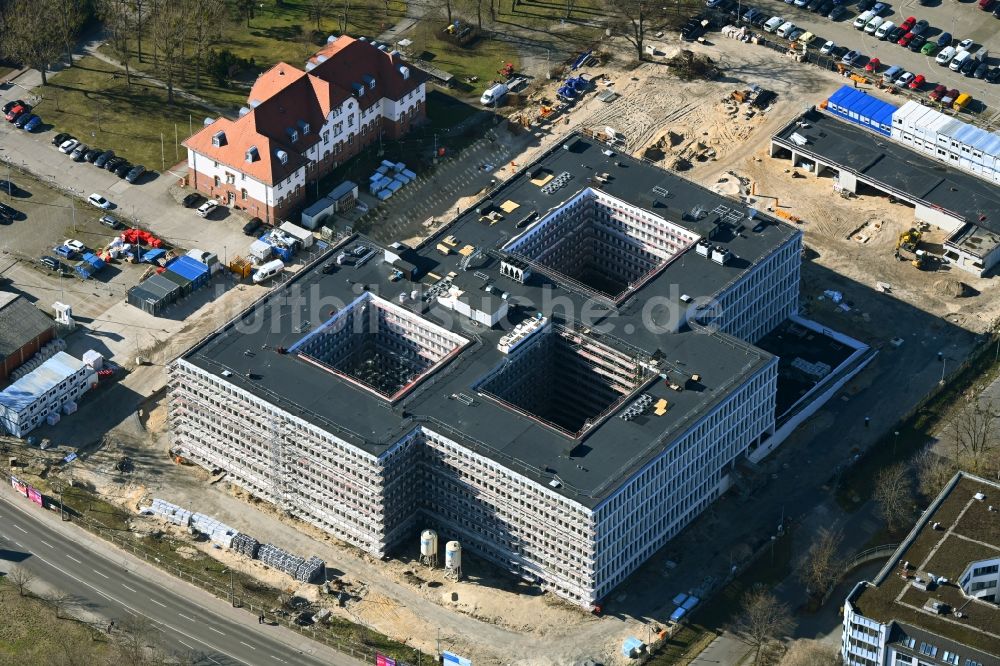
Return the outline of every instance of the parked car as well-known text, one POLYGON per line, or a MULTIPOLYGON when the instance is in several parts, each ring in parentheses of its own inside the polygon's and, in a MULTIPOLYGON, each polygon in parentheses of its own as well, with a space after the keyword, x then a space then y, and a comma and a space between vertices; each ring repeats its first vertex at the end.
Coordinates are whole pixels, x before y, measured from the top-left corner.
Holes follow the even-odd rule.
POLYGON ((881 66, 881 62, 879 58, 873 56, 865 66, 865 70, 868 72, 877 72, 880 66, 881 66))
POLYGON ((813 12, 817 11, 820 5, 822 4, 823 0, 811 0, 806 6, 807 11, 813 12))
POLYGON ((968 38, 960 41, 957 46, 957 50, 962 51, 968 51, 975 43, 973 39, 968 38))
POLYGON ((978 6, 981 10, 986 11, 992 11, 994 4, 994 0, 979 0, 978 6))
POLYGON ((203 198, 200 194, 196 193, 190 193, 183 198, 182 203, 183 206, 189 208, 194 207, 197 203, 203 199, 203 198))
POLYGON ((811 31, 807 31, 797 37, 797 41, 802 44, 810 44, 817 38, 811 31))
POLYGON ((786 37, 789 41, 795 42, 798 41, 801 35, 805 34, 805 30, 800 28, 796 28, 796 29, 787 34, 786 37))
POLYGON ((793 4, 797 7, 804 7, 808 4, 809 0, 794 0, 793 4))
POLYGON ((940 101, 941 99, 947 91, 947 87, 943 84, 938 84, 927 96, 933 101, 940 101))
POLYGON ((915 79, 915 75, 909 71, 905 72, 896 79, 895 84, 898 87, 906 87, 915 79))
POLYGON ((901 38, 897 40, 897 44, 901 46, 907 46, 914 37, 917 37, 911 32, 906 32, 901 38))
POLYGON ((950 46, 953 40, 951 33, 947 32, 943 32, 936 41, 937 46, 941 48, 948 46, 950 46))
POLYGON ((17 119, 13 122, 14 126, 20 129, 24 128, 28 122, 34 118, 38 117, 28 112, 26 112, 17 117, 17 119))
POLYGON ((53 253, 65 260, 70 260, 76 255, 76 251, 72 248, 68 246, 64 245, 59 245, 52 249, 53 253))
POLYGON ((897 42, 902 36, 906 34, 907 30, 901 26, 897 26, 885 34, 886 41, 891 42, 897 42))
POLYGON ((960 93, 958 89, 951 88, 942 97, 940 101, 944 106, 949 106, 959 97, 960 93))
POLYGON ((986 76, 986 81, 990 83, 997 83, 1000 79, 1000 66, 995 66, 990 69, 986 76))
POLYGON ((68 139, 59 146, 59 152, 66 154, 71 154, 80 144, 78 140, 74 138, 68 139))
POLYGON ((992 14, 995 18, 1000 18, 1000 4, 999 4, 993 9, 992 14))
POLYGON ((243 226, 243 233, 248 236, 254 236, 257 231, 263 226, 263 222, 259 217, 254 217, 243 226))
POLYGON ((146 170, 143 165, 136 165, 127 173, 126 177, 126 181, 133 184, 144 174, 146 170))
POLYGON ((980 64, 976 68, 973 74, 974 78, 979 79, 985 79, 986 75, 989 70, 988 64, 984 61, 980 61, 980 64))
POLYGON ((113 157, 105 163, 104 167, 107 171, 112 172, 121 164, 127 161, 125 158, 119 157, 113 157))
POLYGON ((124 179, 131 170, 132 170, 133 166, 131 163, 126 160, 119 164, 112 172, 120 178, 124 179))
POLYGON ((213 199, 211 199, 202 204, 197 210, 198 215, 204 218, 206 218, 219 206, 219 202, 213 199))
POLYGON ((846 16, 848 12, 846 7, 842 5, 835 5, 829 14, 828 18, 833 21, 837 21, 841 19, 846 16))
POLYGON ((913 26, 916 24, 917 20, 915 16, 909 16, 901 23, 899 27, 905 31, 903 32, 910 32, 913 26))
POLYGON ((59 270, 62 265, 60 261, 54 257, 46 255, 39 257, 39 263, 51 270, 59 270))
POLYGON ((99 222, 103 225, 115 230, 122 228, 124 226, 115 216, 108 214, 99 217, 99 222))
POLYGON ((863 27, 864 33, 873 35, 885 20, 879 16, 873 16, 871 20, 863 27))
POLYGON ((772 33, 778 29, 785 22, 783 18, 779 16, 774 16, 769 19, 765 23, 763 27, 764 31, 767 32, 772 33))
POLYGON ((958 71, 967 77, 971 77, 978 66, 980 62, 980 58, 972 57, 966 60, 958 71))
POLYGON ((877 16, 881 15, 888 9, 889 5, 883 2, 875 2, 871 9, 875 14, 877 16))
POLYGON ((920 50, 920 54, 927 56, 933 56, 939 47, 935 43, 928 41, 920 50))
POLYGON ((103 153, 94 161, 94 165, 99 168, 104 168, 107 162, 115 156, 114 150, 108 150, 103 153))
POLYGON ((915 53, 920 51, 927 42, 926 36, 922 35, 916 35, 910 42, 908 46, 909 50, 915 53))
POLYGON ((833 0, 823 0, 823 1, 815 11, 815 12, 821 16, 827 16, 832 11, 836 4, 833 0))
POLYGON ((926 79, 924 75, 918 73, 908 84, 908 88, 912 90, 918 90, 926 83, 926 79))
POLYGON ((104 152, 103 149, 95 148, 87 151, 84 157, 85 161, 89 163, 95 163, 96 159, 104 152))
POLYGON ((88 202, 92 205, 101 209, 106 210, 112 208, 112 203, 104 197, 96 193, 92 193, 88 198, 88 202))
POLYGON ((16 105, 8 111, 5 115, 5 119, 9 122, 15 122, 22 114, 27 113, 28 109, 27 105, 16 105))
POLYGON ((938 64, 943 66, 948 65, 957 53, 955 47, 951 46, 947 46, 939 52, 935 58, 935 60, 938 64))
POLYGON ((856 6, 858 12, 865 12, 871 9, 875 5, 875 0, 859 0, 856 6))
POLYGON ((913 26, 910 30, 913 34, 918 35, 922 35, 928 30, 929 26, 928 21, 924 20, 918 20, 913 26))
POLYGON ((64 241, 63 245, 69 248, 77 253, 82 253, 86 251, 86 245, 81 242, 81 241, 73 239, 68 239, 64 241))
POLYGON ((51 141, 51 145, 59 146, 66 141, 74 137, 68 133, 62 132, 55 135, 51 141))
POLYGON ((8 102, 3 105, 2 110, 4 116, 17 106, 27 107, 27 104, 22 100, 14 100, 8 102))
POLYGON ((32 115, 29 121, 24 125, 24 129, 29 132, 34 132, 40 127, 42 123, 42 119, 36 115, 32 115))
POLYGON ((823 55, 829 55, 837 46, 835 42, 831 40, 826 41, 820 49, 820 53, 823 55))
POLYGON ((70 155, 72 160, 79 162, 83 161, 85 155, 89 148, 86 144, 81 143, 74 149, 70 155))

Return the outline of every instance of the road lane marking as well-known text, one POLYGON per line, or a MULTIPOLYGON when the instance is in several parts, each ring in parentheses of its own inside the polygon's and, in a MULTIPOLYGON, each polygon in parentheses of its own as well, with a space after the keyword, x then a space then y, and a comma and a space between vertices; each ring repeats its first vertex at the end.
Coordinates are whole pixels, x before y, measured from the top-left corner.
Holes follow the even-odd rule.
POLYGON ((66 557, 78 563, 78 564, 82 564, 82 562, 76 558, 72 556, 67 554, 66 557))
POLYGON ((251 649, 255 650, 257 649, 253 646, 249 644, 242 641, 238 641, 245 646, 250 648, 251 649))
POLYGON ((123 587, 133 592, 138 593, 138 591, 131 587, 125 584, 122 584, 123 587))
POLYGON ((151 601, 162 607, 166 608, 166 605, 156 600, 157 599, 150 598, 150 602, 151 601))
POLYGON ((178 642, 190 649, 192 650, 196 649, 195 648, 182 640, 178 639, 178 642))
POLYGON ((21 543, 15 540, 12 542, 19 547, 24 547, 21 543))
POLYGON ((106 575, 95 569, 93 569, 93 571, 102 577, 106 579, 108 579, 110 578, 106 575))
POLYGON ((225 635, 224 632, 214 628, 215 627, 208 626, 209 629, 221 635, 225 635))
POLYGON ((19 525, 12 523, 12 524, 15 528, 19 530, 23 533, 27 534, 28 533, 27 530, 24 529, 19 526, 19 525))
POLYGON ((193 622, 196 620, 195 619, 181 613, 178 613, 179 616, 183 617, 188 620, 193 622))
POLYGON ((49 543, 43 539, 40 539, 40 541, 48 547, 54 549, 54 546, 53 546, 49 543))
POLYGON ((274 655, 270 655, 271 658, 276 660, 282 663, 288 663, 288 662, 274 655))

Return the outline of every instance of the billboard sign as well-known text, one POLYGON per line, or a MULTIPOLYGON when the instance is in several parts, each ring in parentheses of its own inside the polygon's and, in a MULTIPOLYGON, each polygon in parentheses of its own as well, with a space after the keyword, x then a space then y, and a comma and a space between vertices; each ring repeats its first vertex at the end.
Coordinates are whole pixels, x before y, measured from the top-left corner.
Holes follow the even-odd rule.
POLYGON ((28 494, 27 489, 27 485, 19 480, 16 476, 11 475, 11 483, 14 490, 20 494, 26 497, 28 494))
POLYGON ((33 487, 29 486, 27 488, 27 495, 30 500, 43 508, 44 506, 42 495, 39 490, 33 487))
POLYGON ((396 661, 391 658, 376 652, 376 666, 396 666, 396 661))

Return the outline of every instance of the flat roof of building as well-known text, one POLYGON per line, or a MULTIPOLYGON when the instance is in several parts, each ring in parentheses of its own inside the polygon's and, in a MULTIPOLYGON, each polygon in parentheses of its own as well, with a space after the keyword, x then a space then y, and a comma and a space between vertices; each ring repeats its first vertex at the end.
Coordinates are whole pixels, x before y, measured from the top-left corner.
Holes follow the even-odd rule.
POLYGON ((802 115, 809 127, 799 126, 797 118, 774 135, 790 146, 796 146, 789 137, 794 133, 805 137, 809 143, 795 149, 804 153, 814 153, 836 168, 846 167, 867 178, 883 184, 952 213, 967 221, 1000 234, 1000 187, 974 175, 949 166, 911 149, 900 143, 837 118, 830 114, 815 110, 802 115))
POLYGON ((1000 557, 1000 518, 994 508, 1000 501, 1000 484, 960 472, 951 486, 945 489, 928 511, 923 514, 905 541, 891 557, 874 582, 865 587, 852 601, 856 610, 866 617, 885 623, 892 621, 941 636, 994 656, 1000 643, 1000 607, 993 603, 971 599, 956 585, 968 566, 974 561, 1000 557), (948 580, 929 591, 912 586, 912 579, 904 579, 902 566, 907 561, 912 567, 908 572, 926 579, 932 574, 948 580), (953 610, 946 614, 938 614, 923 608, 930 601, 943 601, 953 610), (960 608, 963 616, 958 619, 953 612, 960 608))
POLYGON ((45 361, 37 368, 12 384, 0 393, 0 405, 15 412, 19 412, 28 407, 36 400, 64 380, 85 366, 82 361, 64 352, 60 351, 45 361))
POLYGON ((400 279, 382 251, 329 271, 333 258, 360 245, 378 248, 371 239, 353 236, 184 355, 186 361, 256 395, 378 456, 422 419, 431 428, 587 506, 593 506, 756 372, 775 361, 770 354, 725 334, 686 329, 670 333, 670 309, 683 304, 679 295, 710 296, 719 293, 763 258, 801 232, 762 214, 750 222, 745 206, 636 159, 602 152, 605 145, 573 134, 418 247, 403 254, 420 271, 416 283, 400 279), (587 187, 597 188, 691 230, 730 250, 735 258, 723 266, 697 254, 693 245, 616 306, 594 300, 538 272, 524 285, 500 274, 500 248, 531 225, 516 226, 533 210, 540 218, 587 187), (575 326, 590 338, 645 361, 656 358, 672 382, 688 388, 679 393, 655 376, 615 409, 624 409, 641 393, 670 402, 665 415, 649 413, 629 422, 611 415, 580 438, 569 437, 476 391, 475 387, 507 358, 496 348, 500 338, 519 322, 543 311, 554 324, 572 324, 589 315, 594 322, 575 326), (367 291, 471 340, 459 352, 394 403, 293 354, 283 352, 367 291), (482 289, 487 284, 502 291, 512 306, 510 319, 493 330, 433 303, 400 296, 418 290, 425 295, 437 280, 454 272, 453 280, 476 302, 495 302, 499 294, 482 289), (530 175, 571 173, 568 183, 555 194, 545 194, 530 175), (480 210, 489 205, 506 212, 498 222, 481 221, 480 210), (453 249, 447 257, 435 248, 446 239, 453 249), (472 255, 463 269, 469 245, 484 252, 472 255), (717 229, 717 222, 728 215, 734 224, 717 229), (609 172, 608 182, 602 184, 593 177, 609 172), (657 308, 647 305, 656 296, 657 308))

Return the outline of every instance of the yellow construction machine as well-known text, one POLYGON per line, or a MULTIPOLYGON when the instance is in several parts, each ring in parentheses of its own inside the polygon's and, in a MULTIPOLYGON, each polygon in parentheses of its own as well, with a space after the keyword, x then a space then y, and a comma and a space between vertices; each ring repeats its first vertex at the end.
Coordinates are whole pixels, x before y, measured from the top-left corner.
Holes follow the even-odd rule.
POLYGON ((915 228, 911 228, 900 235, 896 247, 896 257, 903 260, 907 260, 911 262, 913 266, 919 269, 924 267, 924 254, 919 248, 920 240, 922 236, 922 232, 915 228))

